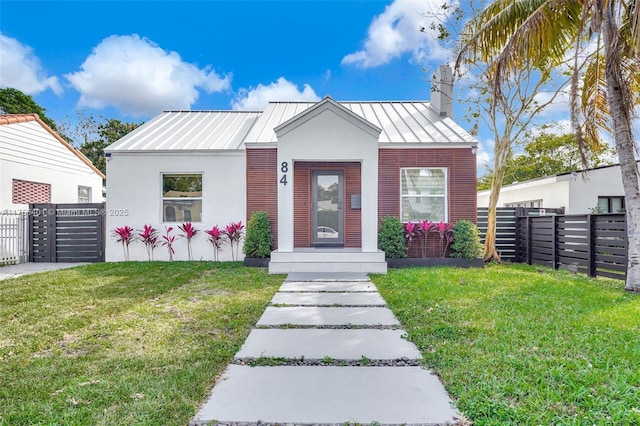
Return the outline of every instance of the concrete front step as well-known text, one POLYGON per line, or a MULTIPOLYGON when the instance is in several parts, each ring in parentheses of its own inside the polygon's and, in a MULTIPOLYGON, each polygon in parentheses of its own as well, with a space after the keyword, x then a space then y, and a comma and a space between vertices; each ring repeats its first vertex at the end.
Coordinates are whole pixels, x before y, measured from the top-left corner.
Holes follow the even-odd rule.
POLYGON ((377 289, 373 283, 356 281, 352 282, 347 281, 333 282, 309 282, 303 281, 299 282, 295 281, 285 281, 278 291, 281 292, 359 292, 377 292, 377 289))
POLYGON ((305 273, 302 272, 298 273, 293 272, 287 275, 285 282, 289 281, 306 282, 335 282, 346 281, 355 282, 357 281, 366 282, 370 281, 366 273, 331 273, 327 272, 305 273))
POLYGON ((282 252, 278 250, 272 252, 269 267, 269 274, 298 273, 386 273, 387 269, 384 252, 380 251, 370 252, 364 252, 359 249, 324 248, 310 248, 308 249, 297 249, 292 252, 282 252))
POLYGON ((260 326, 297 325, 308 326, 333 326, 362 325, 375 326, 379 325, 386 326, 395 326, 400 325, 390 309, 379 307, 268 307, 256 324, 260 326))
POLYGON ((309 367, 305 366, 257 367, 230 365, 215 386, 208 401, 199 411, 190 425, 204 425, 212 421, 223 423, 246 422, 323 424, 363 423, 437 425, 455 421, 456 413, 451 402, 438 378, 428 371, 419 367, 309 367))
POLYGON ((318 306, 316 305, 337 305, 356 306, 360 305, 369 306, 386 306, 384 299, 377 293, 367 293, 363 292, 357 293, 345 293, 323 292, 318 293, 308 292, 279 292, 274 295, 271 304, 318 306))
POLYGON ((337 360, 361 360, 363 356, 371 360, 393 360, 405 357, 410 360, 421 360, 421 355, 415 345, 402 337, 406 334, 403 330, 345 329, 253 329, 239 352, 235 355, 235 359, 269 357, 321 359, 327 356, 337 360))

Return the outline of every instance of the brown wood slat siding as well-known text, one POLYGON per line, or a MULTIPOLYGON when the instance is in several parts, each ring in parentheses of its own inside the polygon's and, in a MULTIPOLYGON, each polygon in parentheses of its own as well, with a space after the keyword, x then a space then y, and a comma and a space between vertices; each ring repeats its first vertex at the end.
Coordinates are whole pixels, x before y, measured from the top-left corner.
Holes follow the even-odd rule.
POLYGON ((278 219, 277 212, 277 189, 278 181, 277 152, 276 148, 246 149, 247 207, 247 220, 250 218, 251 214, 257 211, 266 211, 270 217, 273 237, 273 249, 277 249, 278 233, 277 223, 278 219))
POLYGON ((430 148, 416 149, 412 148, 404 149, 379 149, 379 207, 378 211, 379 219, 385 216, 400 216, 400 168, 411 167, 448 167, 449 201, 449 222, 453 223, 459 220, 464 219, 476 222, 477 212, 476 165, 476 158, 472 153, 470 148, 430 148))
POLYGON ((361 248, 361 211, 357 209, 351 209, 351 195, 361 193, 361 168, 359 162, 340 162, 336 163, 326 162, 296 162, 294 168, 294 247, 310 247, 311 243, 311 170, 342 170, 344 174, 344 198, 343 203, 345 238, 345 248, 361 248))
POLYGON ((311 212, 310 172, 309 168, 302 165, 296 161, 294 168, 294 247, 310 247, 311 212))
MULTIPOLYGON (((410 148, 406 149, 384 148, 379 150, 379 201, 378 214, 379 220, 385 216, 400 216, 400 169, 407 167, 447 167, 449 194, 448 200, 449 222, 454 223, 459 220, 465 219, 476 223, 477 218, 476 162, 476 158, 472 153, 470 148, 410 148)), ((440 257, 439 237, 435 234, 429 236, 427 247, 427 257, 440 257)), ((421 257, 420 242, 413 241, 409 257, 421 257)))

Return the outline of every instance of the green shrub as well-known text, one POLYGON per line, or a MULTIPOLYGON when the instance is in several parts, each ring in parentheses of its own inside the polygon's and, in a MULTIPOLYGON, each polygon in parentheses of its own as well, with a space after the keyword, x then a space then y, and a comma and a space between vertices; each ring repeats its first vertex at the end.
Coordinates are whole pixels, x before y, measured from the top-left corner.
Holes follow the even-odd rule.
POLYGON ((406 254, 405 241, 402 224, 397 217, 387 216, 382 219, 380 229, 378 235, 378 249, 385 251, 385 258, 405 258, 406 254))
POLYGON ((453 241, 451 245, 451 252, 450 256, 456 258, 472 259, 479 258, 482 253, 482 247, 479 236, 477 226, 472 222, 465 220, 461 220, 456 222, 453 228, 453 241))
POLYGON ((243 250, 246 256, 250 258, 269 258, 272 250, 272 236, 269 215, 264 211, 259 211, 252 214, 247 224, 245 239, 243 250))

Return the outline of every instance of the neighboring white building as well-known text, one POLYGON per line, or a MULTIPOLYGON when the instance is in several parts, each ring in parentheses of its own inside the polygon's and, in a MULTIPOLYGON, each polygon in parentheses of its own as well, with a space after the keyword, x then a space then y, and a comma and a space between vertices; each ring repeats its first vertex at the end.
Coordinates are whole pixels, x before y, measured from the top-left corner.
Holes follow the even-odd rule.
MULTIPOLYGON (((177 225, 190 221, 201 231, 193 240, 193 258, 209 260, 214 256, 204 230, 238 221, 245 223, 254 211, 267 211, 272 221, 275 250, 271 254, 270 272, 283 273, 297 271, 386 272, 385 254, 377 249, 377 231, 380 218, 391 214, 404 221, 424 219, 449 222, 476 219, 476 140, 452 120, 452 76, 450 67, 440 67, 435 78, 441 87, 435 90, 431 102, 337 102, 328 97, 319 102, 272 102, 262 111, 170 111, 157 116, 107 148, 107 230, 126 225, 138 229, 149 223, 163 234, 168 227, 174 227, 172 235, 178 235, 177 225)), ((107 239, 106 261, 123 261, 122 248, 112 239, 107 239)), ((147 259, 144 245, 137 243, 130 246, 131 260, 147 259)), ((177 238, 175 260, 187 259, 186 241, 177 238)), ((167 247, 158 247, 155 259, 168 260, 167 247)), ((231 253, 227 246, 219 259, 231 260, 231 253)))
POLYGON ((57 203, 102 202, 102 191, 104 175, 82 154, 70 145, 50 128, 35 114, 0 115, 0 212, 19 210, 26 210, 29 203, 57 203))
MULTIPOLYGON (((565 214, 584 214, 596 212, 605 213, 618 213, 624 211, 624 192, 619 164, 599 167, 583 171, 574 171, 512 184, 502 187, 497 206, 502 207, 565 208, 565 214)), ((478 191, 477 200, 478 207, 488 207, 489 202, 490 190, 478 191)))

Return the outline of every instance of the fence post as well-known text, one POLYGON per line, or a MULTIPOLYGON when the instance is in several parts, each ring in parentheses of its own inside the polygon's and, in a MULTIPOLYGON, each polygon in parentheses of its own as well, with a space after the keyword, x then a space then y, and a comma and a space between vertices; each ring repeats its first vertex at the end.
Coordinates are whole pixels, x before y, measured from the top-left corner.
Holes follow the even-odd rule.
POLYGON ((557 238, 557 215, 551 216, 552 220, 551 229, 552 227, 552 268, 557 271, 558 267, 558 261, 557 238))
POLYGON ((589 213, 586 217, 587 227, 587 239, 588 243, 587 252, 588 272, 588 276, 592 277, 596 277, 595 252, 594 225, 594 221, 595 217, 589 213))
POLYGON ((532 218, 531 216, 527 216, 526 242, 527 252, 527 264, 531 265, 532 263, 532 229, 531 231, 532 218))

